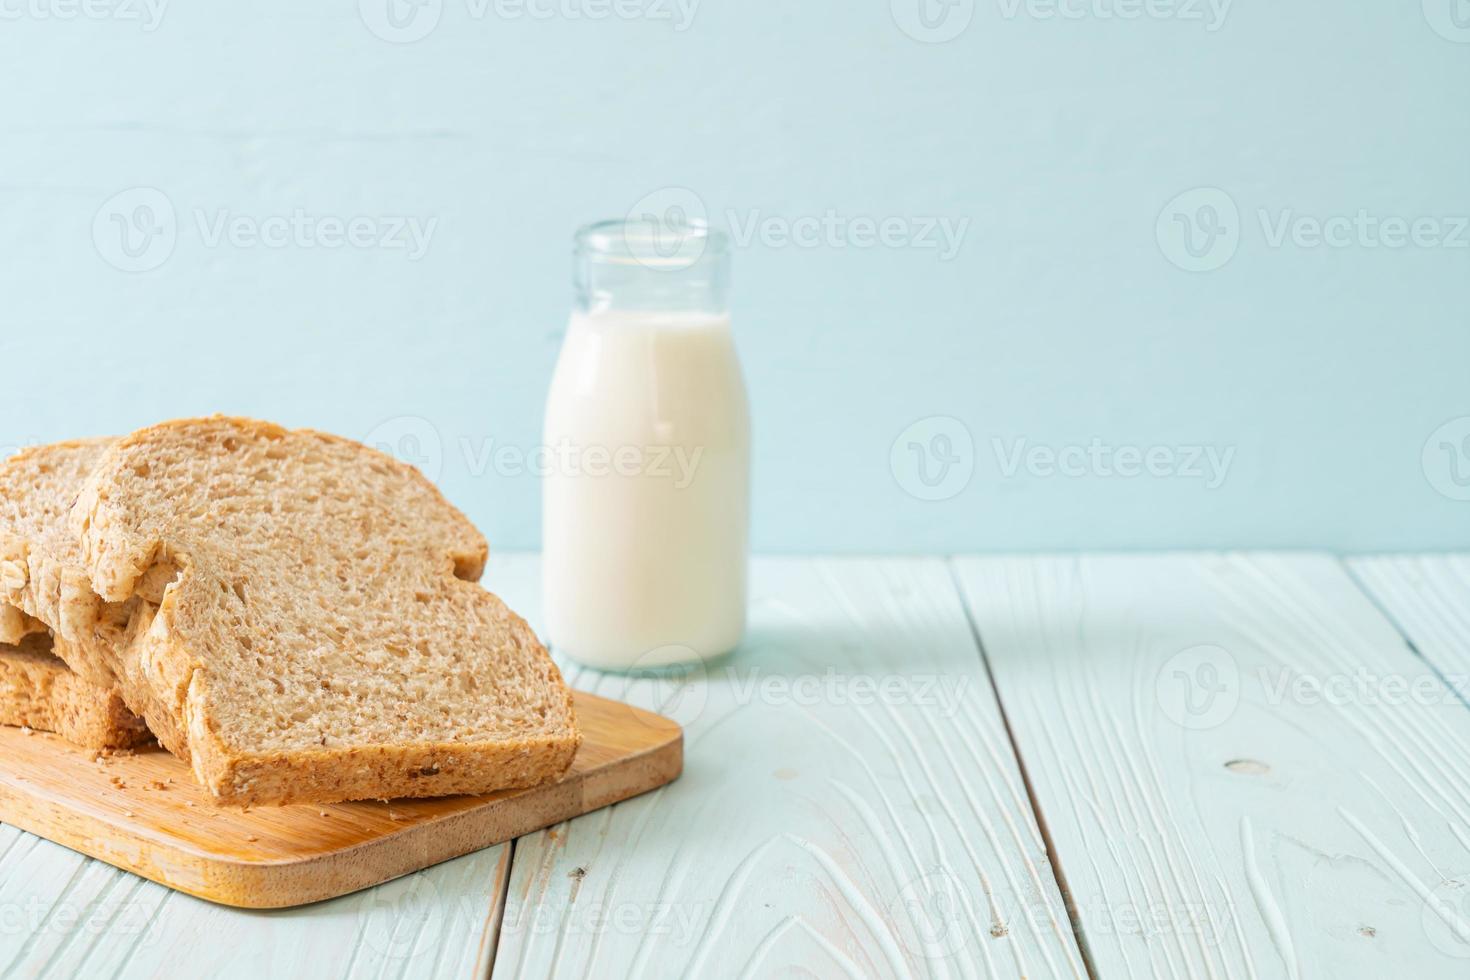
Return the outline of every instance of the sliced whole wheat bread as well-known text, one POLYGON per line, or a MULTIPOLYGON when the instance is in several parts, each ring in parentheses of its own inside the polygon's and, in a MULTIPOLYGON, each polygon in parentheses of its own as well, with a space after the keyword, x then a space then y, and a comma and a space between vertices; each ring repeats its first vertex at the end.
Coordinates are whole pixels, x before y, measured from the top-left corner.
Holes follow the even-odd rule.
POLYGON ((108 610, 90 587, 79 544, 66 519, 86 477, 112 441, 106 438, 53 444, 25 449, 0 464, 0 606, 6 609, 0 621, 9 624, 0 634, 0 642, 16 643, 25 634, 48 630, 71 646, 56 652, 77 658, 70 666, 93 683, 110 684, 113 677, 100 648, 116 638, 99 635, 99 626, 116 631, 127 619, 128 609, 108 610))
POLYGON ((0 644, 0 724, 52 732, 80 747, 94 750, 131 748, 150 738, 142 720, 127 710, 116 688, 103 688, 83 680, 52 653, 49 635, 32 633, 16 644, 0 644))
MULTIPOLYGON (((0 644, 20 644, 29 636, 50 634, 49 647, 77 676, 78 686, 68 682, 65 690, 91 691, 99 704, 111 704, 121 694, 135 714, 146 715, 147 699, 129 697, 111 668, 114 651, 124 638, 138 600, 115 604, 104 603, 92 590, 82 560, 82 550, 66 519, 87 475, 114 440, 99 438, 28 448, 0 463, 0 644)), ((165 744, 182 740, 171 729, 171 715, 156 709, 151 712, 167 736, 165 744)))
POLYGON ((71 514, 71 528, 81 544, 92 590, 112 604, 147 599, 134 607, 128 632, 107 662, 131 704, 145 705, 150 728, 159 710, 170 715, 169 748, 190 762, 200 783, 220 802, 243 805, 482 793, 544 782, 567 769, 579 743, 569 690, 528 625, 477 583, 488 549, 476 528, 413 468, 350 440, 248 420, 217 418, 168 422, 141 430, 112 445, 97 463, 71 514))

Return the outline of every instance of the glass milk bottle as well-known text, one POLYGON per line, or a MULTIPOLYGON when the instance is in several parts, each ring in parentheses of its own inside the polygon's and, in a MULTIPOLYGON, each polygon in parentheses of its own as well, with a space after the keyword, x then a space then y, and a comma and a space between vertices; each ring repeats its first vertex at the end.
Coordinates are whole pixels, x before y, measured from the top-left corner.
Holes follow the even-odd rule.
POLYGON ((548 465, 543 485, 544 613, 552 647, 593 668, 624 670, 710 659, 735 648, 744 632, 746 605, 750 438, 747 398, 731 332, 728 304, 730 263, 727 237, 702 225, 609 221, 580 229, 575 240, 575 304, 549 392, 544 431, 548 465))

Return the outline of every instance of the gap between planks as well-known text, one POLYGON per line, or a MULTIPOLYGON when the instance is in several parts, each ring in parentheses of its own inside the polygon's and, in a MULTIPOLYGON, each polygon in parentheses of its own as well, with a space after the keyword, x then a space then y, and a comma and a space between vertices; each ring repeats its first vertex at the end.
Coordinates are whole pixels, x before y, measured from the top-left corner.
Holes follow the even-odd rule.
POLYGON ((985 671, 1003 728, 1021 777, 1029 805, 1048 854, 1053 876, 1060 894, 1089 980, 1099 980, 1099 975, 1094 965, 1087 937, 1081 928, 1071 890, 1047 819, 1038 799, 1023 751, 1017 740, 977 622, 960 580, 955 555, 945 556, 945 563, 956 593, 961 603, 979 659, 985 671))

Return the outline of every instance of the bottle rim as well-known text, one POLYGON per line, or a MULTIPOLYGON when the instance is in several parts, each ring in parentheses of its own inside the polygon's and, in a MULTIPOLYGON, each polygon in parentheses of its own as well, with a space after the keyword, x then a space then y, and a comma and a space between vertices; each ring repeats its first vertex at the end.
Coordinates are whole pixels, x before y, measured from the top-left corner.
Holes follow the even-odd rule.
POLYGON ((728 235, 699 218, 672 220, 651 215, 634 219, 607 219, 587 224, 578 229, 574 237, 574 252, 593 261, 617 264, 634 264, 656 268, 687 268, 704 257, 718 257, 728 252, 728 235))

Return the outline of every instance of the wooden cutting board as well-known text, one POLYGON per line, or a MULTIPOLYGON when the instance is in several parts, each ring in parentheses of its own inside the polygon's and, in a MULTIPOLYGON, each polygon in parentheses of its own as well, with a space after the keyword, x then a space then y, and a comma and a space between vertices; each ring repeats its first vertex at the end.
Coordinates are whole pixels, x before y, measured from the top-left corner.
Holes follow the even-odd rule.
POLYGON ((340 896, 511 839, 651 790, 675 779, 682 770, 682 729, 672 720, 621 703, 576 691, 575 705, 584 740, 569 772, 558 783, 486 796, 238 809, 215 807, 196 785, 188 768, 160 748, 97 758, 50 735, 0 727, 0 820, 171 888, 218 903, 247 908, 282 908, 340 896))

